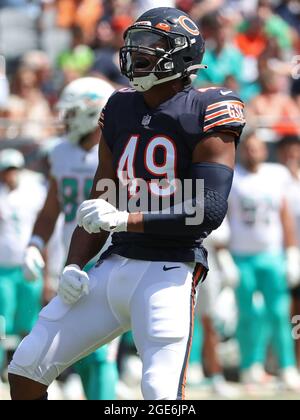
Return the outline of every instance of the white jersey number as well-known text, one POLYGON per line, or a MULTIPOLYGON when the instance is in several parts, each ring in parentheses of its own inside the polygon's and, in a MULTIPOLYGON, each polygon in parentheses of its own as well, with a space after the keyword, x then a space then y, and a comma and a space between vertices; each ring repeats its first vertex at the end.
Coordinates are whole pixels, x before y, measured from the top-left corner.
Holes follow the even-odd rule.
MULTIPOLYGON (((175 181, 176 177, 176 170, 177 156, 174 142, 169 138, 165 136, 154 136, 149 142, 146 148, 145 147, 144 159, 145 170, 157 177, 148 183, 151 194, 163 197, 170 196, 176 192, 176 185, 175 181), (156 153, 157 149, 161 149, 164 155, 164 159, 163 163, 158 163, 156 159, 156 153), (159 183, 159 180, 164 180, 163 184, 159 183)), ((138 180, 135 173, 135 163, 140 136, 134 134, 129 140, 125 147, 122 155, 119 161, 117 173, 120 181, 123 185, 129 185, 129 191, 132 196, 137 194, 138 186, 138 180)))

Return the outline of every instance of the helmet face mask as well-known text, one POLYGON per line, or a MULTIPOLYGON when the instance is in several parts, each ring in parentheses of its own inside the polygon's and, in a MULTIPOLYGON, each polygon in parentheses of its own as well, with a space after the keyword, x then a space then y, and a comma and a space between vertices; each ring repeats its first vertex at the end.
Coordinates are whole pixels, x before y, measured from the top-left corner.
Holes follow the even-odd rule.
MULTIPOLYGON (((176 48, 175 39, 166 36, 165 34, 158 30, 149 30, 149 27, 141 28, 137 28, 133 27, 128 29, 125 40, 125 46, 121 50, 121 66, 128 78, 139 77, 152 73, 158 76, 161 76, 165 74, 170 75, 174 67, 172 55, 176 48)), ((179 35, 180 43, 184 46, 188 45, 188 40, 179 35)))
POLYGON ((197 69, 205 67, 201 65, 204 52, 204 42, 197 26, 185 13, 173 8, 157 8, 149 11, 140 17, 134 25, 128 28, 124 35, 125 45, 120 51, 120 62, 121 72, 129 79, 132 86, 137 90, 142 92, 150 89, 155 85, 179 78, 183 78, 190 75, 197 69))
POLYGON ((99 116, 102 109, 105 105, 107 101, 114 91, 114 88, 108 83, 100 79, 89 77, 88 77, 75 80, 65 87, 58 102, 57 106, 60 118, 65 123, 67 138, 73 143, 78 144, 81 140, 83 138, 97 129, 99 116))
MULTIPOLYGON (((60 117, 64 123, 66 130, 67 135, 69 140, 73 143, 80 143, 81 139, 87 135, 95 130, 98 126, 97 122, 99 117, 99 112, 95 112, 89 115, 89 111, 75 106, 70 108, 66 109, 61 112, 60 117)), ((104 105, 103 103, 99 105, 99 111, 104 105)))

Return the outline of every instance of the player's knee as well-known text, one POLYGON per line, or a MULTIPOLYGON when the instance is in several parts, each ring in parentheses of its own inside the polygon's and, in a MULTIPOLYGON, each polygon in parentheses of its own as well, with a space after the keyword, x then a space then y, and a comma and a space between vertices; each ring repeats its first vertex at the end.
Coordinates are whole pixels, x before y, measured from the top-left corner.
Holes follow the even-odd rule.
POLYGON ((161 387, 159 383, 158 379, 154 378, 149 375, 144 375, 143 379, 142 380, 142 390, 143 396, 145 400, 157 400, 166 399, 161 391, 161 387))
POLYGON ((9 366, 9 374, 19 376, 21 377, 30 378, 34 381, 37 381, 41 379, 41 369, 39 369, 43 355, 47 346, 48 340, 48 334, 46 328, 42 325, 37 325, 31 333, 31 334, 24 338, 17 349, 9 366))
POLYGON ((168 378, 164 378, 161 374, 157 373, 158 374, 151 373, 147 373, 143 375, 142 382, 142 393, 145 400, 175 400, 177 397, 176 392, 174 389, 174 385, 168 378))

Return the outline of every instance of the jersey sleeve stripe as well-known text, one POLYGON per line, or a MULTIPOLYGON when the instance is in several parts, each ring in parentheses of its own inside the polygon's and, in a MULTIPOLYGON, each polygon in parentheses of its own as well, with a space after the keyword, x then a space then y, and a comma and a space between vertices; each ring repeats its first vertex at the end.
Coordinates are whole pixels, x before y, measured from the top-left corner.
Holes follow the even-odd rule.
POLYGON ((224 115, 228 115, 228 111, 229 110, 225 109, 224 110, 216 112, 212 114, 208 115, 206 115, 205 120, 205 122, 210 121, 216 118, 217 117, 224 115))
POLYGON ((218 116, 215 117, 207 121, 204 121, 204 127, 206 127, 212 124, 214 124, 220 122, 221 122, 226 119, 234 119, 240 122, 240 123, 244 123, 244 117, 243 117, 236 115, 231 115, 228 111, 222 115, 218 116))
POLYGON ((104 127, 104 112, 101 112, 98 122, 98 123, 102 130, 104 127))
POLYGON ((221 120, 211 124, 205 126, 204 128, 204 132, 205 132, 212 128, 218 126, 222 126, 231 123, 236 123, 240 125, 242 121, 240 120, 242 119, 234 118, 224 118, 226 119, 221 119, 221 120))
POLYGON ((243 108, 244 108, 244 104, 240 101, 235 100, 237 101, 232 100, 228 101, 224 101, 212 104, 207 107, 207 111, 211 111, 216 109, 220 107, 222 107, 226 105, 237 105, 242 107, 243 108))

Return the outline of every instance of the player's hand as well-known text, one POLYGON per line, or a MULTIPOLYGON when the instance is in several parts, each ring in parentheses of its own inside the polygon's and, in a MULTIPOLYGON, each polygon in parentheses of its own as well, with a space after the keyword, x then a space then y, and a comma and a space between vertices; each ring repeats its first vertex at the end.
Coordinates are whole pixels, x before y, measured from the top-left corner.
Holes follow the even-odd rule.
POLYGON ((291 289, 292 289, 300 285, 300 252, 298 248, 296 247, 291 247, 286 249, 286 271, 288 284, 291 289))
POLYGON ((217 260, 221 270, 223 276, 223 280, 224 286, 229 286, 227 287, 235 288, 239 285, 240 279, 240 274, 238 269, 230 253, 227 249, 222 249, 217 252, 217 260))
POLYGON ((43 268, 44 270, 45 264, 44 260, 40 251, 36 246, 31 245, 26 248, 23 266, 23 272, 24 276, 27 281, 35 281, 39 278, 40 278, 43 268))
POLYGON ((69 305, 73 305, 78 302, 81 297, 89 294, 89 278, 87 274, 81 270, 79 266, 75 265, 69 265, 64 269, 60 279, 58 290, 58 295, 63 301, 65 303, 69 305))
POLYGON ((128 221, 129 213, 125 211, 126 212, 119 211, 112 205, 106 201, 102 199, 98 199, 94 200, 89 200, 82 203, 77 212, 77 222, 79 226, 84 228, 89 234, 102 232, 102 230, 110 232, 123 232, 127 231, 127 225, 128 221))

